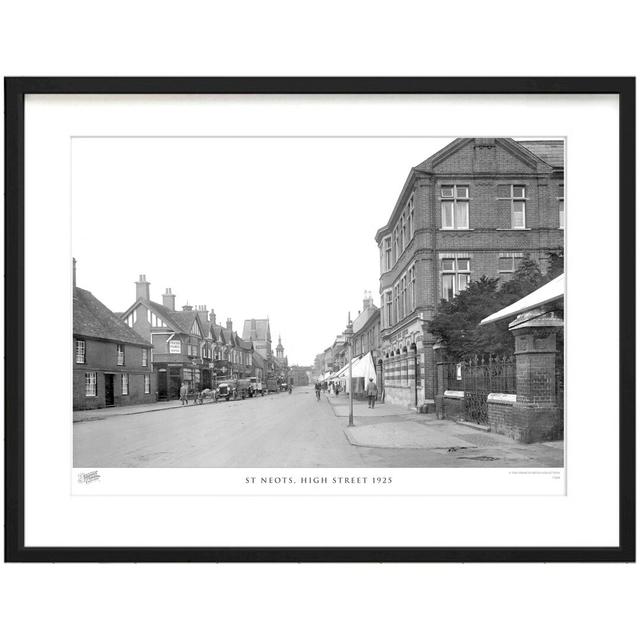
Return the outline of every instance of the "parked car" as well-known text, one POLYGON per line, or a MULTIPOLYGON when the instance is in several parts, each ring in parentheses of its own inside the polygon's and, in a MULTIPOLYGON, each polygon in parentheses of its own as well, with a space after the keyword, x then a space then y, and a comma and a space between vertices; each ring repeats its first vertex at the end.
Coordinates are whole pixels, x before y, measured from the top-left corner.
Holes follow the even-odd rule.
POLYGON ((264 386, 261 381, 258 381, 256 377, 249 377, 253 397, 254 396, 259 395, 264 396, 265 392, 264 386))
POLYGON ((218 383, 218 391, 217 395, 219 400, 225 400, 227 401, 238 398, 237 382, 234 380, 229 380, 218 383))

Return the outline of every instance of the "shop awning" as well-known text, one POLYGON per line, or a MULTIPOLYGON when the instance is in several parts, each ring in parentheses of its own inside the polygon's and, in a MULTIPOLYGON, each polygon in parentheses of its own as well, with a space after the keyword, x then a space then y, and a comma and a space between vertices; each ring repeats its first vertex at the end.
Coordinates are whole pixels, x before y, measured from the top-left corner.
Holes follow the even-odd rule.
MULTIPOLYGON (((331 375, 331 379, 347 377, 349 364, 348 363, 337 372, 331 375)), ((354 368, 355 364, 359 361, 362 356, 357 356, 351 359, 352 370, 354 368)))
MULTIPOLYGON (((370 352, 365 355, 360 357, 352 366, 352 378, 364 378, 366 379, 371 378, 376 379, 376 371, 370 352)), ((342 378, 348 378, 348 368, 347 366, 340 376, 342 378)))
POLYGON ((561 275, 521 299, 481 320, 480 325, 485 325, 517 315, 563 298, 565 293, 565 274, 561 275))

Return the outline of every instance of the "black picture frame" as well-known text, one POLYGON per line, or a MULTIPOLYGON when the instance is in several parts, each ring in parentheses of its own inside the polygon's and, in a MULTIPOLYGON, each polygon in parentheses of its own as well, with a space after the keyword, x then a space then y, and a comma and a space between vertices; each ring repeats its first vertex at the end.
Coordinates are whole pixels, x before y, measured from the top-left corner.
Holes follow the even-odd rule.
POLYGON ((10 562, 635 562, 635 218, 635 77, 219 77, 215 78, 159 77, 25 77, 5 79, 5 541, 5 561, 10 562), (619 159, 620 217, 625 221, 620 226, 620 314, 619 391, 619 543, 616 547, 203 547, 26 547, 24 536, 25 499, 24 482, 24 254, 24 168, 25 138, 24 104, 26 94, 574 94, 616 94, 619 98, 619 159))

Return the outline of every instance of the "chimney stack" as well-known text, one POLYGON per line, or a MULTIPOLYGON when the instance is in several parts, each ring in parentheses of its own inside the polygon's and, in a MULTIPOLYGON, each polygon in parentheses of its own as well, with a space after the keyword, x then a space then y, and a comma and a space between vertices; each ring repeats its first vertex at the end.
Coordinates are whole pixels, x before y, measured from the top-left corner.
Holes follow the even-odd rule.
POLYGON ((162 297, 162 304, 166 307, 175 312, 175 294, 172 294, 171 288, 166 288, 165 292, 162 297))
POLYGON ((212 324, 216 324, 216 315, 213 309, 212 309, 209 315, 209 319, 212 324))
POLYGON ((364 290, 363 306, 363 310, 365 310, 370 307, 372 306, 373 302, 371 291, 364 290))
POLYGON ((189 305, 187 301, 187 304, 182 307, 182 310, 185 311, 191 311, 193 310, 193 306, 189 305))
POLYGON ((142 299, 148 301, 150 298, 150 283, 146 281, 146 275, 142 274, 139 277, 139 281, 135 283, 136 285, 136 299, 142 299))
POLYGON ((228 330, 232 330, 232 322, 231 318, 227 318, 226 323, 226 327, 228 330))
POLYGON ((204 325, 208 324, 208 314, 207 310, 206 305, 199 305, 196 307, 196 311, 197 311, 201 321, 204 325))

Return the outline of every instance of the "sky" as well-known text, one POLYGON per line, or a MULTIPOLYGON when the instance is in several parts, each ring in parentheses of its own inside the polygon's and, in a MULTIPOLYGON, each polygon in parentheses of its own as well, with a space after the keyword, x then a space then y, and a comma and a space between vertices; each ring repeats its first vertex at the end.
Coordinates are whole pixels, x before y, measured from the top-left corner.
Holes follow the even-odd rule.
POLYGON ((379 252, 373 236, 388 220, 410 169, 450 142, 452 138, 411 137, 399 138, 266 137, 158 138, 89 137, 72 139, 72 245, 77 264, 77 285, 89 290, 113 311, 125 311, 135 300, 135 282, 142 273, 151 284, 151 299, 160 302, 165 288, 170 287, 176 296, 176 309, 186 305, 205 305, 215 311, 219 325, 230 318, 241 335, 244 319, 269 317, 274 348, 280 335, 290 364, 311 365, 316 354, 324 350, 346 326, 349 311, 353 319, 362 308, 363 291, 370 290, 379 307, 379 252))

